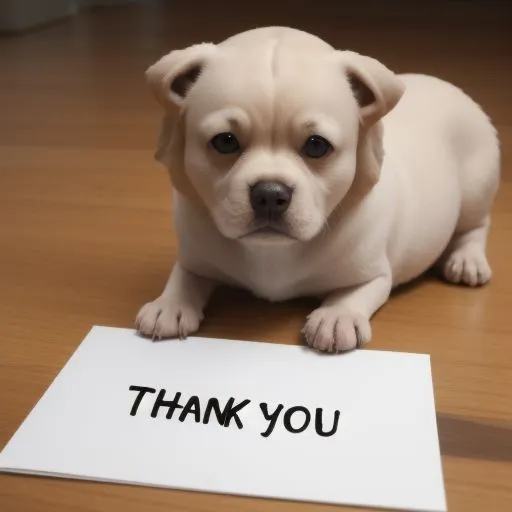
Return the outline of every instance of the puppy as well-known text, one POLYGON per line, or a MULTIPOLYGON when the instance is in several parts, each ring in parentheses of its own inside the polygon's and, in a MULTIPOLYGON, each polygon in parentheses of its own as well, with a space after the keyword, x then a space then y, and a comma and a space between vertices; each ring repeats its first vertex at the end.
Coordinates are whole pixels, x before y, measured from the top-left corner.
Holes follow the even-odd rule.
POLYGON ((270 301, 281 301, 299 296, 319 296, 324 302, 308 316, 303 333, 308 344, 318 350, 341 352, 365 345, 371 338, 370 318, 387 300, 393 287, 412 280, 438 262, 447 281, 473 286, 485 284, 492 274, 485 254, 491 207, 499 185, 500 153, 496 131, 478 105, 456 87, 433 77, 411 74, 398 76, 376 60, 350 51, 338 51, 315 36, 291 28, 271 27, 244 32, 217 44, 200 44, 169 53, 147 70, 147 82, 165 111, 156 157, 169 169, 174 188, 173 213, 179 244, 179 256, 161 296, 141 308, 135 324, 142 334, 158 338, 185 337, 198 329, 211 294, 219 283, 245 288, 270 301))

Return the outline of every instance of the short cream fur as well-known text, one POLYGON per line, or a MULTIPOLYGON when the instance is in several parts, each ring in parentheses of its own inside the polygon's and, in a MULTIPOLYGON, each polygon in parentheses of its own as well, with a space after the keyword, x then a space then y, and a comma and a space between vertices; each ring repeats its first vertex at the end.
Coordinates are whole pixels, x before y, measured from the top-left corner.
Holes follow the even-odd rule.
POLYGON ((147 81, 165 113, 156 156, 169 170, 174 188, 174 219, 179 242, 179 258, 160 297, 142 307, 135 322, 140 333, 158 338, 185 337, 199 329, 205 307, 215 287, 221 283, 244 288, 273 302, 301 296, 319 297, 324 302, 308 316, 304 329, 305 341, 317 350, 338 352, 360 347, 371 340, 370 318, 387 301, 393 287, 412 280, 437 263, 447 281, 474 286, 486 284, 492 274, 485 254, 491 207, 499 185, 500 151, 496 131, 482 109, 456 86, 426 75, 397 75, 375 59, 347 51, 339 51, 313 35, 286 27, 268 27, 241 33, 218 44, 205 43, 169 53, 147 70, 147 81), (263 180, 278 181, 294 192, 278 232, 254 231, 254 215, 249 197, 252 185, 263 180), (329 141, 333 149, 323 158, 309 158, 300 151, 305 140, 312 135, 320 135, 329 141), (216 133, 233 132, 241 145, 235 154, 218 154, 209 143, 216 133))

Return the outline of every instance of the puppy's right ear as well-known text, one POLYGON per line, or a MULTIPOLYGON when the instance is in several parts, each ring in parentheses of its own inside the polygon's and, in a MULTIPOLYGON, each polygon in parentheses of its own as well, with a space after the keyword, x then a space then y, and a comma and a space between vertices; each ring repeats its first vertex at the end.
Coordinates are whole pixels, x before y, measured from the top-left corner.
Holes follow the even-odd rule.
POLYGON ((157 100, 166 108, 174 106, 181 107, 190 89, 198 78, 209 57, 213 54, 216 49, 216 45, 212 43, 202 43, 183 49, 173 51, 163 57, 147 69, 145 74, 146 80, 157 100))
POLYGON ((173 51, 148 68, 145 74, 147 82, 157 100, 165 109, 160 133, 155 154, 155 158, 167 167, 174 188, 182 194, 197 203, 201 201, 186 173, 184 164, 185 132, 183 110, 184 103, 191 88, 197 80, 208 59, 216 49, 216 45, 209 43, 203 43, 179 50, 173 51))

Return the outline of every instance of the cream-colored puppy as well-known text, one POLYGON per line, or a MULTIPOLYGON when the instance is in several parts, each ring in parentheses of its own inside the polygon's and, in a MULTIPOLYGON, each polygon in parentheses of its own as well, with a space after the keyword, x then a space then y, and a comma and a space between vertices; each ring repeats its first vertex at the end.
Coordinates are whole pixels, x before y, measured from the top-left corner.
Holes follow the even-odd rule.
POLYGON ((461 90, 439 79, 422 75, 397 75, 374 59, 348 51, 338 51, 313 35, 287 28, 275 27, 247 31, 218 44, 201 44, 171 52, 147 70, 147 80, 166 112, 156 155, 169 169, 174 187, 174 218, 179 241, 179 257, 161 296, 142 307, 135 324, 142 334, 157 337, 185 337, 199 328, 207 302, 218 282, 241 287, 274 302, 301 296, 319 296, 324 301, 308 318, 303 332, 309 345, 323 351, 345 351, 366 344, 371 338, 370 318, 387 300, 393 287, 417 277, 438 261, 448 281, 474 286, 486 283, 492 274, 486 258, 486 240, 490 223, 490 211, 499 181, 500 154, 496 131, 480 108, 461 90))

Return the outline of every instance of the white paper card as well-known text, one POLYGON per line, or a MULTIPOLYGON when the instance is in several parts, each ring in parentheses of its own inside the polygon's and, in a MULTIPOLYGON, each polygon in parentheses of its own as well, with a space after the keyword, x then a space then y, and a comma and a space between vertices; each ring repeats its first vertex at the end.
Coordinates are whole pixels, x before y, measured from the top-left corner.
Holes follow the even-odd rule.
POLYGON ((336 356, 322 355, 304 347, 250 342, 192 338, 185 342, 173 341, 152 343, 125 329, 94 327, 1 453, 0 469, 4 471, 273 498, 427 511, 446 511, 429 356, 364 350, 336 356))

